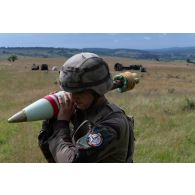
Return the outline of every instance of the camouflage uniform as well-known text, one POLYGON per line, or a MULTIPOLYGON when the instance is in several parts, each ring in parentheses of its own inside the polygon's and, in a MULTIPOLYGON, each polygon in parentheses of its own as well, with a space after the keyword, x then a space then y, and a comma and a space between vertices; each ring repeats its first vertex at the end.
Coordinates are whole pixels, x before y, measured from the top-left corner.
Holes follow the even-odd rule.
MULTIPOLYGON (((104 95, 111 87, 111 81, 110 74, 107 74, 108 78, 101 78, 102 82, 93 81, 93 86, 91 86, 89 81, 91 78, 95 79, 98 77, 84 76, 82 77, 88 81, 87 88, 82 84, 82 90, 87 89, 92 89, 99 94, 99 98, 86 110, 81 110, 77 109, 75 113, 72 117, 71 124, 67 121, 61 121, 54 119, 43 122, 42 129, 39 138, 39 145, 44 155, 48 162, 103 162, 101 163, 110 162, 133 162, 134 141, 133 128, 133 119, 128 117, 120 108, 115 105, 108 102, 104 95), (94 87, 94 82, 97 85, 94 87)), ((98 65, 102 63, 101 59, 96 55, 91 55, 87 53, 86 55, 82 54, 74 60, 71 59, 65 63, 65 71, 68 63, 68 70, 73 71, 72 67, 70 69, 69 64, 74 67, 78 66, 76 71, 84 73, 78 69, 81 65, 86 64, 83 69, 87 71, 92 67, 97 66, 93 63, 98 62, 98 65), (95 56, 95 62, 92 61, 95 56), (90 62, 89 64, 88 58, 90 62)), ((73 78, 69 78, 73 75, 65 72, 61 72, 61 85, 64 90, 71 92, 77 91, 80 89, 79 84, 74 81, 73 85, 67 85, 67 80, 71 80, 77 78, 75 74, 73 78)), ((103 77, 105 73, 100 77, 103 77)), ((77 77, 81 79, 81 76, 77 77)))

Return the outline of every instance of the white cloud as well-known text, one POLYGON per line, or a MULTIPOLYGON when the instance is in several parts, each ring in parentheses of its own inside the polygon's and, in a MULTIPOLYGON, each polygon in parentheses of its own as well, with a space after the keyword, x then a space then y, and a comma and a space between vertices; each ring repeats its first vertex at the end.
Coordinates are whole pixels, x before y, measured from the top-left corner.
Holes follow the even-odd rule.
POLYGON ((153 38, 146 36, 145 35, 144 40, 151 40, 153 38))
POLYGON ((162 38, 167 36, 169 34, 165 33, 160 33, 158 37, 162 38))

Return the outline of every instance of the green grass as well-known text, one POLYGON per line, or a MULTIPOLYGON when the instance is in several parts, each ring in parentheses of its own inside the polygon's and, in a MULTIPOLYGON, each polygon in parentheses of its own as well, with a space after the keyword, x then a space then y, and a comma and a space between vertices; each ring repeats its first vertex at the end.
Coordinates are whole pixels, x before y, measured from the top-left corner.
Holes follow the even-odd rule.
POLYGON ((195 114, 194 110, 186 110, 182 109, 186 106, 186 97, 182 95, 179 98, 177 95, 157 96, 152 96, 148 97, 142 96, 137 97, 133 96, 131 98, 131 94, 125 93, 123 99, 118 98, 117 95, 111 94, 108 95, 109 99, 121 106, 125 110, 127 114, 134 115, 135 121, 135 138, 136 136, 135 159, 134 157, 135 162, 195 162, 195 156, 194 152, 195 146, 195 123, 194 116, 195 114))
POLYGON ((39 131, 40 127, 40 122, 35 122, 27 124, 23 123, 19 124, 8 124, 6 120, 5 122, 4 120, 0 122, 0 162, 45 162, 45 161, 42 156, 38 147, 37 139, 37 135, 39 131))
POLYGON ((58 86, 54 82, 57 78, 57 74, 53 73, 39 72, 32 72, 8 71, 4 70, 0 72, 0 84, 1 88, 0 95, 0 155, 0 162, 45 162, 38 147, 37 136, 39 131, 41 127, 41 122, 21 123, 11 124, 7 123, 7 119, 14 114, 29 104, 47 94, 51 91, 59 90, 58 86))
MULTIPOLYGON (((193 75, 195 74, 195 71, 184 72, 173 68, 171 74, 168 69, 161 69, 153 71, 141 77, 141 81, 133 91, 120 94, 114 90, 110 92, 105 96, 112 102, 120 106, 129 115, 133 115, 135 120, 135 132, 136 142, 134 161, 139 163, 152 162, 195 162, 195 122, 194 118, 195 114, 195 96, 193 75), (179 75, 179 79, 171 78, 166 77, 168 74, 179 75)), ((0 162, 46 162, 38 147, 37 138, 41 125, 41 121, 12 124, 7 123, 7 119, 27 105, 49 93, 49 92, 59 90, 59 86, 54 83, 58 78, 58 73, 48 72, 50 73, 40 72, 33 72, 29 70, 10 68, 0 65, 0 79, 0 162)))

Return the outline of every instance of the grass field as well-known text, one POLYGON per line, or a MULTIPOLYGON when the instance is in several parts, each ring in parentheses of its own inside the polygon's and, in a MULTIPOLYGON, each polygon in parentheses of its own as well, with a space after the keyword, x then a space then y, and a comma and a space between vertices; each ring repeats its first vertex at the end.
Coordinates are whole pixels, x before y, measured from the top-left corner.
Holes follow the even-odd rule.
MULTIPOLYGON (((119 62, 125 65, 132 64, 141 64, 146 67, 148 73, 138 73, 140 78, 140 83, 131 91, 120 94, 116 91, 111 91, 106 95, 108 99, 118 105, 125 110, 127 114, 135 116, 135 126, 136 144, 134 161, 143 163, 148 162, 195 162, 195 122, 194 118, 195 114, 195 67, 186 65, 185 61, 162 62, 138 60, 134 60, 122 58, 106 57, 105 59, 109 64, 112 74, 119 74, 113 71, 113 64, 119 62)), ((48 63, 50 68, 54 65, 60 66, 64 63, 65 59, 61 58, 44 59, 34 58, 22 58, 13 63, 2 60, 0 62, 0 162, 45 162, 39 149, 37 142, 37 136, 41 126, 41 121, 13 124, 7 123, 7 119, 12 115, 34 101, 42 97, 52 91, 58 91, 60 87, 55 83, 58 79, 58 72, 44 72, 38 71, 34 72, 29 69, 33 63, 39 64, 48 63)))

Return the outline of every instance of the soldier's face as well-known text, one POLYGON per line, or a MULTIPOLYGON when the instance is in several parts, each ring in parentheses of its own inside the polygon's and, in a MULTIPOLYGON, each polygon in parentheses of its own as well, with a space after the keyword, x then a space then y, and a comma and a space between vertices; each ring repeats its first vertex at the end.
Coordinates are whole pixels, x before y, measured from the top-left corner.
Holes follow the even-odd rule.
POLYGON ((76 93, 71 93, 71 95, 72 99, 75 104, 76 107, 81 110, 85 110, 89 108, 91 105, 94 99, 94 98, 90 91, 88 90, 85 91, 76 93))

